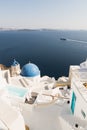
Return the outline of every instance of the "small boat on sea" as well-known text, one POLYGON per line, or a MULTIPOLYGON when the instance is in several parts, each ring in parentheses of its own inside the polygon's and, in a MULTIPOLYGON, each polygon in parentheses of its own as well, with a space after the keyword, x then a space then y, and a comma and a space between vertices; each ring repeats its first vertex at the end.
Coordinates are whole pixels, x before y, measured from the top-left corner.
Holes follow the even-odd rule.
POLYGON ((68 40, 65 38, 60 38, 60 40, 68 40))

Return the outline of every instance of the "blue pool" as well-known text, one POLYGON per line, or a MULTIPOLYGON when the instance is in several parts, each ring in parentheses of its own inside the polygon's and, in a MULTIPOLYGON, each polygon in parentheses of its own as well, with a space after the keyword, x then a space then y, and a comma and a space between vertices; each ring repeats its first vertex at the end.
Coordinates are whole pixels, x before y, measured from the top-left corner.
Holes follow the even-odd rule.
POLYGON ((6 87, 9 93, 10 94, 14 96, 23 97, 25 96, 28 91, 28 89, 20 88, 18 87, 8 86, 6 87))

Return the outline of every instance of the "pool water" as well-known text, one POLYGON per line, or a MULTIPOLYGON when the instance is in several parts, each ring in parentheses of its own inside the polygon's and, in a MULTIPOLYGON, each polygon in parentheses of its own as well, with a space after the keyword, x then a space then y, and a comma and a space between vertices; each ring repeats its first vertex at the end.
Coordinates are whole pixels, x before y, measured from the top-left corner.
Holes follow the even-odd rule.
POLYGON ((24 95, 29 91, 27 89, 15 87, 11 86, 8 86, 6 87, 10 95, 11 94, 15 96, 22 97, 26 96, 24 95))

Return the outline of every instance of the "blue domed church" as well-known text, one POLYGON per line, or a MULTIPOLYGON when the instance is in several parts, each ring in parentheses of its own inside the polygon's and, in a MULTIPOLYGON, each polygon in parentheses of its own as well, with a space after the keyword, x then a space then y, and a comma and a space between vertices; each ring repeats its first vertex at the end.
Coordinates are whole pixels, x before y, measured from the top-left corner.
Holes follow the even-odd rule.
POLYGON ((39 69, 35 64, 31 63, 29 63, 25 64, 22 68, 21 73, 22 76, 29 77, 33 77, 40 76, 40 70, 39 69))

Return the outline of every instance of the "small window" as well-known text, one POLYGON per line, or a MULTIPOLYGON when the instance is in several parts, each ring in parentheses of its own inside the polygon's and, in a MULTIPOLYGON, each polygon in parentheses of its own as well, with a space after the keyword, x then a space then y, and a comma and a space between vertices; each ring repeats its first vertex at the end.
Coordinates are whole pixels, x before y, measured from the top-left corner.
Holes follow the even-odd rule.
POLYGON ((86 117, 86 115, 84 111, 82 109, 81 112, 84 118, 86 117))

